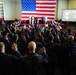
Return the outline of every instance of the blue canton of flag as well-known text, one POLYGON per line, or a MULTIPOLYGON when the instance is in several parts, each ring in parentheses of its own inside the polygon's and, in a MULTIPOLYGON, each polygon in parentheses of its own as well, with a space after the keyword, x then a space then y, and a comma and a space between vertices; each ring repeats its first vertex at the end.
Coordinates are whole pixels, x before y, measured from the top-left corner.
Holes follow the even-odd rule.
POLYGON ((22 10, 25 11, 36 11, 36 0, 22 0, 22 10))

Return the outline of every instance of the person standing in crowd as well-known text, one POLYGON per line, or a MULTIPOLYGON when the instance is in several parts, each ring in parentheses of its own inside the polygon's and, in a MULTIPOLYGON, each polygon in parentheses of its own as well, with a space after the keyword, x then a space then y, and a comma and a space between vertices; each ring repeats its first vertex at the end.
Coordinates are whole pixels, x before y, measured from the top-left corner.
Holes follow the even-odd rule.
POLYGON ((6 24, 4 20, 2 20, 1 24, 2 22, 2 27, 5 27, 6 24))
POLYGON ((35 19, 33 15, 31 18, 31 23, 33 27, 34 25, 34 19, 35 19))
POLYGON ((62 28, 59 23, 58 23, 56 27, 56 31, 59 32, 63 29, 62 28))
POLYGON ((2 42, 0 42, 0 75, 17 75, 18 71, 18 70, 17 66, 18 67, 19 60, 20 59, 15 56, 10 54, 6 54, 5 51, 5 44, 2 42))
POLYGON ((45 24, 45 17, 42 17, 40 21, 38 22, 41 24, 45 24))
POLYGON ((76 75, 76 70, 75 72, 76 66, 76 46, 74 42, 73 43, 74 37, 73 35, 69 35, 68 37, 68 41, 62 45, 63 55, 63 59, 62 57, 63 61, 62 70, 63 68, 62 72, 63 70, 62 74, 65 75, 69 75, 72 70, 75 74, 76 75))
POLYGON ((44 75, 45 75, 48 75, 46 74, 48 73, 45 74, 46 70, 47 70, 46 68, 45 72, 42 71, 41 73, 41 70, 42 70, 45 68, 41 69, 41 65, 42 66, 46 66, 44 65, 48 63, 48 56, 47 56, 45 47, 42 47, 41 51, 42 55, 40 55, 35 52, 36 50, 36 43, 33 41, 31 41, 28 45, 29 53, 26 55, 22 57, 22 61, 20 69, 21 73, 21 75, 32 75, 30 74, 35 75, 43 75, 42 72, 43 73, 44 73, 44 75))
POLYGON ((52 25, 54 25, 54 26, 58 24, 58 21, 56 20, 52 20, 52 25))
POLYGON ((34 25, 34 26, 37 32, 38 27, 39 28, 38 24, 39 24, 38 18, 36 17, 35 16, 34 25))
POLYGON ((11 53, 17 57, 17 58, 21 58, 22 56, 22 55, 18 50, 17 44, 16 43, 12 43, 11 47, 12 49, 11 53))
POLYGON ((55 43, 54 41, 54 37, 51 33, 48 38, 49 41, 48 41, 46 45, 48 57, 49 59, 49 70, 50 74, 48 75, 55 75, 57 66, 58 62, 59 64, 60 58, 60 53, 61 49, 60 51, 61 46, 60 43, 55 43))
POLYGON ((46 15, 45 18, 45 24, 48 20, 48 17, 46 15))
POLYGON ((0 20, 0 27, 1 29, 6 26, 6 24, 4 20, 0 20))
POLYGON ((31 24, 31 16, 29 16, 29 24, 31 24))
POLYGON ((48 22, 46 22, 45 25, 45 27, 48 27, 48 22))

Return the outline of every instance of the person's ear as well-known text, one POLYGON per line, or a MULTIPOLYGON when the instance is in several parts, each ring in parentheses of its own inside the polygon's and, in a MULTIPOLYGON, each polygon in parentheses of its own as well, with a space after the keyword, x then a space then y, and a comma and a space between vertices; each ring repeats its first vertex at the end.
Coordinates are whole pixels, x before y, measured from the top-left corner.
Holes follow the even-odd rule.
POLYGON ((38 47, 34 48, 37 49, 37 48, 38 47))

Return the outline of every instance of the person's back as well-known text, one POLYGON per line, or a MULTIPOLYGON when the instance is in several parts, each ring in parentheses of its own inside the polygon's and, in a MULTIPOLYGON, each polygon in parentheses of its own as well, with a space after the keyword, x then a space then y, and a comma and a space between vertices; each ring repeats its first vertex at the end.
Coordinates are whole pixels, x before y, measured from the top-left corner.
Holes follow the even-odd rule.
POLYGON ((49 61, 47 60, 47 55, 44 53, 44 56, 36 54, 34 50, 36 49, 36 46, 34 42, 31 42, 29 43, 29 54, 26 55, 22 59, 21 67, 23 68, 20 71, 22 70, 22 72, 21 73, 22 75, 31 75, 32 74, 32 75, 43 75, 43 74, 41 70, 42 69, 43 63, 45 65, 45 63, 47 63, 49 61), (33 49, 33 52, 32 49, 33 49), (33 44, 33 45, 32 44, 33 44), (44 57, 45 56, 45 57, 44 57), (42 66, 41 65, 42 65, 42 66))
POLYGON ((68 57, 72 54, 76 52, 76 47, 74 41, 73 43, 74 37, 71 35, 69 35, 68 38, 68 42, 63 44, 62 46, 65 56, 69 56, 68 57))
POLYGON ((13 56, 5 54, 0 54, 0 75, 16 75, 17 69, 16 67, 18 66, 15 64, 17 64, 17 60, 15 60, 13 56))
POLYGON ((9 53, 9 55, 5 53, 5 47, 3 42, 0 42, 0 75, 16 75, 17 73, 17 62, 20 60, 13 55, 10 55, 9 53))
POLYGON ((50 75, 55 75, 56 69, 56 68, 60 62, 60 51, 61 45, 57 43, 54 43, 54 36, 52 35, 50 35, 48 39, 49 39, 49 42, 46 44, 47 52, 49 60, 50 64, 49 62, 49 67, 50 75))
POLYGON ((63 71, 62 73, 65 75, 67 75, 73 70, 74 70, 76 62, 76 60, 74 60, 76 57, 76 53, 75 55, 76 51, 76 46, 74 42, 73 43, 74 37, 73 35, 69 35, 68 38, 68 42, 63 44, 62 47, 63 55, 62 53, 63 59, 62 57, 63 61, 63 64, 62 62, 63 65, 62 64, 63 71), (65 70, 66 68, 66 72, 64 72, 65 70))
MULTIPOLYGON (((30 54, 29 54, 22 59, 23 61, 22 60, 23 64, 24 66, 25 64, 24 69, 26 71, 24 71, 26 75, 32 75, 30 74, 35 75, 39 75, 40 73, 39 74, 40 65, 41 61, 42 63, 42 58, 44 57, 37 55, 39 54, 32 53, 30 54)), ((23 73, 23 75, 24 75, 24 74, 23 73)))

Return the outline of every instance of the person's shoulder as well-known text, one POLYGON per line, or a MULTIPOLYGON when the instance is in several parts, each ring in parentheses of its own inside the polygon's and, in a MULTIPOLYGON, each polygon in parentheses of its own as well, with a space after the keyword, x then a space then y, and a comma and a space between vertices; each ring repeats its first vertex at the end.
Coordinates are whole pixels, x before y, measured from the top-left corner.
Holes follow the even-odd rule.
POLYGON ((22 60, 29 58, 31 58, 38 59, 43 57, 43 56, 36 53, 32 54, 28 54, 22 57, 22 60))
POLYGON ((19 60, 19 59, 15 57, 15 56, 10 54, 2 53, 0 56, 1 61, 9 63, 11 62, 15 62, 19 60))
POLYGON ((12 60, 19 60, 19 58, 18 58, 14 55, 10 54, 6 54, 7 58, 7 59, 12 60))
POLYGON ((43 55, 39 54, 37 54, 35 55, 38 60, 40 60, 44 58, 43 55))
POLYGON ((55 43, 55 46, 62 46, 58 43, 55 43))

